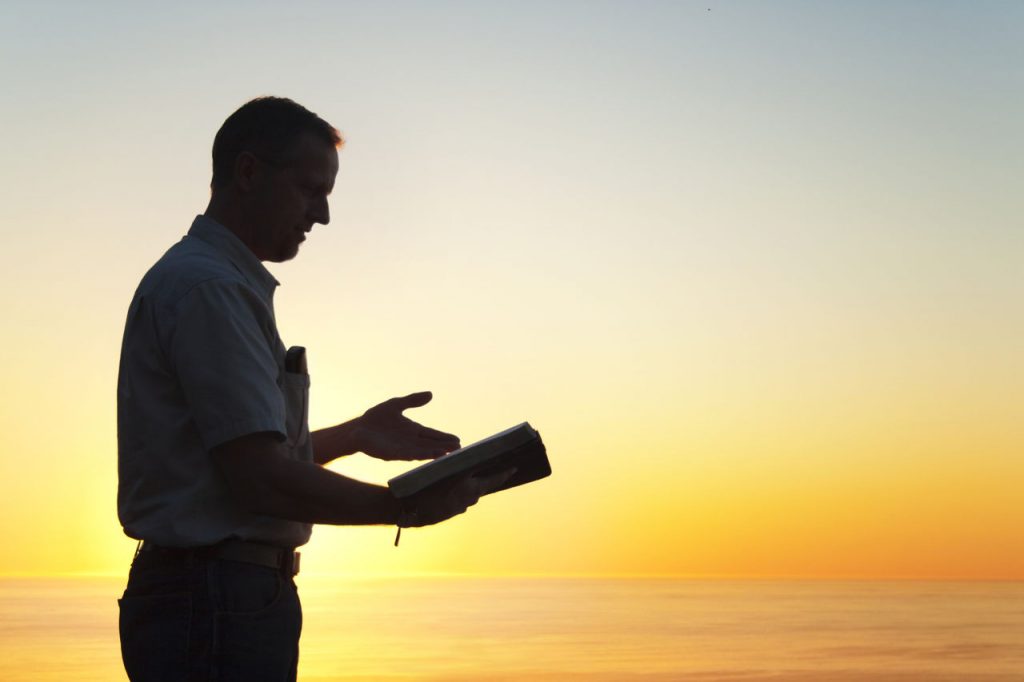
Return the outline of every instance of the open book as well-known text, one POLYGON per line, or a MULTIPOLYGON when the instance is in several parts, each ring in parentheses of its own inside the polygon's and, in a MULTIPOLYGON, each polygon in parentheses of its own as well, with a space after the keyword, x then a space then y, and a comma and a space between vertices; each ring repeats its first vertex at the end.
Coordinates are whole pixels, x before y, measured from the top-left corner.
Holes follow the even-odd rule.
POLYGON ((485 475, 516 466, 516 473, 497 490, 502 490, 524 484, 551 475, 551 470, 544 445, 538 432, 525 422, 479 441, 419 466, 389 480, 388 486, 394 496, 402 498, 415 494, 436 483, 469 473, 485 475))

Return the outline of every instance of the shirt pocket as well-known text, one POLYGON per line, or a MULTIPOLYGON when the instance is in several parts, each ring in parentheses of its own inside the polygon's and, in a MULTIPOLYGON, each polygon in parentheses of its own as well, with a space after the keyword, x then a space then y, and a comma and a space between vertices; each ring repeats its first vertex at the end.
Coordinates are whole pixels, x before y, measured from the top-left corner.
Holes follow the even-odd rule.
POLYGON ((283 388, 285 396, 287 440, 289 446, 296 449, 303 449, 309 439, 308 420, 308 401, 310 381, 309 375, 285 371, 283 388))

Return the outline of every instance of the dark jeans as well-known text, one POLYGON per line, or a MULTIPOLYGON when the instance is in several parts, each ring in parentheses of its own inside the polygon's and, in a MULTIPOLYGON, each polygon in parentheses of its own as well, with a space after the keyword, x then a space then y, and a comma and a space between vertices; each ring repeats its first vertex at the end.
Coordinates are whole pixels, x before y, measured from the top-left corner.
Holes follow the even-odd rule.
POLYGON ((215 558, 182 557, 170 558, 154 552, 140 552, 133 562, 124 596, 119 599, 121 654, 131 682, 295 682, 302 620, 301 607, 293 578, 278 570, 254 564, 215 558))

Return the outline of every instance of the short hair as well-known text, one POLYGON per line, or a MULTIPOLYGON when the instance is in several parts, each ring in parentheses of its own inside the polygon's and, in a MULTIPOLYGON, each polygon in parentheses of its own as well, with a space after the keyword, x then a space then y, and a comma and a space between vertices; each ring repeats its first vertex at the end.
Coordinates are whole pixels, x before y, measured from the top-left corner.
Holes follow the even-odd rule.
POLYGON ((272 164, 281 166, 286 165, 292 160, 291 153, 302 134, 311 133, 337 149, 344 145, 344 140, 338 130, 312 112, 290 99, 270 96, 263 96, 250 100, 229 116, 216 134, 212 151, 213 175, 210 186, 212 191, 224 188, 232 181, 235 162, 241 152, 246 151, 272 164))

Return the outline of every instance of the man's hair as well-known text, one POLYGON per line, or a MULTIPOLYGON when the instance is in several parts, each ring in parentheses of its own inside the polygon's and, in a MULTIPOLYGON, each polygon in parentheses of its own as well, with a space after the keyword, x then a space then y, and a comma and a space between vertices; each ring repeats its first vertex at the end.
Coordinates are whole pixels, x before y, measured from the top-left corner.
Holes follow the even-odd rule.
POLYGON ((214 192, 227 186, 232 181, 235 161, 241 152, 246 151, 263 160, 277 166, 284 166, 292 161, 291 153, 300 137, 305 134, 312 134, 337 149, 343 146, 344 140, 338 130, 312 112, 290 99, 270 96, 263 96, 249 101, 228 117, 216 134, 212 150, 213 174, 210 187, 214 192))

